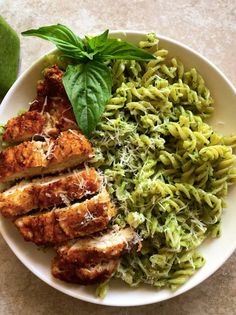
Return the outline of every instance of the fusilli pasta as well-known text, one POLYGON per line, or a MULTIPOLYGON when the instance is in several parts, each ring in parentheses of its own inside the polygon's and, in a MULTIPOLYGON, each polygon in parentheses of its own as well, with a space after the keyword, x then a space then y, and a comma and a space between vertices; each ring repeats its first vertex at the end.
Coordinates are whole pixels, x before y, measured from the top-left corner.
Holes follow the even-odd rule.
POLYGON ((225 204, 222 198, 227 194, 228 186, 236 182, 236 170, 233 166, 236 159, 231 149, 236 145, 236 136, 225 136, 218 134, 204 121, 213 112, 213 100, 203 79, 194 68, 185 71, 183 64, 175 58, 169 59, 167 50, 158 48, 158 40, 154 34, 148 34, 145 41, 140 42, 140 48, 149 49, 157 58, 147 63, 134 61, 114 61, 110 63, 113 77, 113 96, 106 107, 103 117, 92 137, 92 141, 97 153, 92 163, 104 173, 107 181, 107 187, 119 211, 114 223, 124 226, 128 224, 134 227, 142 238, 142 249, 138 252, 134 251, 130 254, 123 257, 116 275, 130 285, 135 286, 145 283, 158 287, 170 287, 174 289, 185 282, 196 270, 204 265, 204 259, 197 252, 197 248, 207 236, 218 237, 220 233, 220 225, 222 210, 225 204))

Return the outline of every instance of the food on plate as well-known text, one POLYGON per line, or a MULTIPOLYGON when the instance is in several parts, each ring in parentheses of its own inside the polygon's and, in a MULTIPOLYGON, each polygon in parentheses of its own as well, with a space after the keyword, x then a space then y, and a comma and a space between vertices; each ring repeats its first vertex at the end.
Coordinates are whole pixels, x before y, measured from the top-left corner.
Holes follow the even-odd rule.
POLYGON ((59 243, 78 237, 88 235, 102 230, 106 228, 111 218, 115 216, 116 210, 110 200, 108 193, 104 190, 93 198, 87 199, 83 202, 77 202, 67 207, 63 208, 54 209, 48 212, 32 215, 22 216, 15 221, 15 224, 26 241, 31 241, 38 245, 47 245, 59 243))
POLYGON ((101 189, 102 179, 94 168, 88 168, 84 169, 72 170, 71 172, 60 175, 45 177, 41 179, 27 180, 29 181, 24 180, 1 193, 0 194, 0 212, 6 217, 15 217, 29 212, 35 209, 43 209, 51 207, 55 207, 62 204, 68 205, 72 202, 96 193, 101 189))
POLYGON ((103 282, 112 276, 115 272, 118 266, 119 260, 122 254, 129 252, 132 250, 135 244, 140 243, 140 239, 133 229, 129 227, 121 229, 117 226, 113 226, 113 227, 105 231, 82 238, 73 240, 58 246, 56 248, 58 255, 53 261, 52 266, 52 274, 57 278, 64 281, 82 284, 90 284, 103 282))
POLYGON ((224 200, 229 188, 236 180, 235 157, 232 149, 236 144, 236 135, 225 136, 216 132, 205 120, 213 114, 213 100, 203 78, 194 68, 186 69, 181 61, 169 55, 165 48, 159 46, 159 42, 154 34, 150 34, 138 45, 153 53, 156 59, 146 62, 123 60, 110 61, 110 66, 112 70, 113 94, 106 107, 101 120, 92 134, 91 141, 95 150, 95 156, 92 161, 93 165, 103 173, 107 181, 107 189, 119 212, 113 223, 124 227, 127 223, 143 238, 141 252, 136 251, 123 255, 115 276, 122 279, 131 286, 137 286, 144 283, 160 288, 164 287, 176 289, 205 264, 205 260, 198 252, 198 248, 206 238, 220 237, 222 212, 226 205, 224 200))
POLYGON ((12 143, 24 141, 41 136, 51 136, 56 137, 62 131, 70 129, 77 129, 78 127, 69 101, 62 84, 62 75, 64 72, 57 67, 59 66, 54 66, 44 70, 44 80, 40 80, 37 85, 37 96, 31 103, 29 111, 22 114, 9 120, 4 127, 4 131, 2 137, 3 141, 12 143))
POLYGON ((141 242, 141 240, 133 229, 129 227, 122 229, 118 226, 114 226, 111 228, 104 232, 103 231, 95 235, 88 236, 83 238, 73 240, 66 243, 62 245, 57 246, 56 250, 59 256, 64 260, 78 265, 83 266, 90 264, 98 263, 100 261, 114 259, 119 258, 123 253, 128 252, 132 249, 134 245, 141 242))
POLYGON ((42 133, 44 128, 44 125, 46 125, 46 117, 44 117, 41 113, 34 111, 30 112, 26 112, 21 115, 13 118, 9 120, 7 124, 4 126, 4 130, 2 138, 4 142, 18 142, 25 141, 32 138, 36 135, 42 133))
POLYGON ((2 16, 0 16, 0 37, 1 41, 0 58, 0 100, 7 92, 16 79, 17 77, 19 65, 20 41, 17 34, 8 23, 4 20, 2 16))
POLYGON ((145 283, 158 288, 165 287, 175 289, 204 265, 205 260, 198 252, 198 248, 205 239, 219 237, 221 232, 220 225, 228 187, 236 181, 235 156, 232 151, 236 144, 236 135, 224 136, 216 132, 206 121, 214 110, 212 97, 203 79, 194 67, 186 70, 181 61, 169 56, 167 50, 159 47, 159 42, 155 34, 151 33, 139 45, 140 49, 122 41, 109 38, 107 31, 100 35, 82 40, 64 25, 55 25, 25 32, 24 35, 35 35, 55 42, 62 55, 66 55, 64 67, 60 70, 57 54, 50 55, 52 66, 43 71, 44 79, 38 83, 36 99, 32 102, 28 112, 9 121, 5 127, 3 139, 11 143, 29 140, 0 152, 0 182, 59 172, 86 163, 76 175, 82 178, 86 173, 85 184, 93 182, 92 190, 80 184, 74 195, 78 179, 71 170, 67 173, 20 183, 0 194, 0 207, 3 214, 10 217, 27 214, 16 219, 15 224, 25 239, 39 245, 54 245, 57 256, 52 263, 52 274, 60 280, 82 284, 102 283, 112 277, 120 278, 132 287, 145 283), (70 116, 62 123, 65 108, 70 116), (70 128, 76 122, 78 128, 70 128), (33 124, 34 116, 38 124, 33 124))
POLYGON ((92 264, 85 267, 78 266, 76 263, 69 263, 58 257, 56 257, 52 262, 52 268, 51 266, 52 274, 54 277, 67 282, 71 283, 75 283, 83 285, 95 284, 104 282, 113 276, 116 270, 120 259, 114 259, 107 261, 101 262, 97 264, 92 264))
MULTIPOLYGON (((68 98, 63 85, 62 79, 64 72, 64 71, 60 69, 57 65, 54 65, 50 67, 43 70, 43 80, 39 80, 37 84, 37 96, 36 100, 32 103, 30 108, 31 110, 33 109, 42 110, 43 108, 44 101, 46 96, 50 98, 56 97, 60 97, 65 99, 69 99, 68 98)), ((47 105, 45 109, 48 107, 50 108, 51 107, 47 105)), ((55 109, 56 111, 56 106, 55 109)))
POLYGON ((69 130, 60 133, 56 139, 51 138, 47 141, 26 141, 16 146, 10 147, 0 153, 0 182, 10 181, 22 178, 28 178, 37 175, 48 174, 57 172, 79 165, 93 156, 93 151, 90 143, 85 136, 76 130, 69 130))

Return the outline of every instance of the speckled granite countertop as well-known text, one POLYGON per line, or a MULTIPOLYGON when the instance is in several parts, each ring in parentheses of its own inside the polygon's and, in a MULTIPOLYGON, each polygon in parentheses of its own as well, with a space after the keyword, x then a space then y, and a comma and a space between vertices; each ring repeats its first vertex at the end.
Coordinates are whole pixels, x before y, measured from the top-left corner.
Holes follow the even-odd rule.
MULTIPOLYGON (((7 19, 18 32, 34 27, 61 22, 70 26, 82 34, 86 32, 102 31, 106 28, 115 29, 153 30, 162 34, 178 40, 197 50, 207 57, 221 69, 235 85, 236 83, 235 52, 236 48, 236 0, 151 0, 147 1, 139 0, 115 0, 52 0, 48 1, 40 0, 0 0, 0 14, 7 19)), ((0 236, 0 314, 34 315, 39 314, 89 314, 150 315, 154 314, 183 315, 223 314, 227 315, 236 314, 236 253, 210 278, 190 291, 174 299, 157 304, 136 308, 117 308, 92 305, 69 297, 53 289, 37 278, 21 264, 0 236)), ((22 40, 22 72, 36 59, 52 46, 45 42, 32 39, 32 43, 22 40)))

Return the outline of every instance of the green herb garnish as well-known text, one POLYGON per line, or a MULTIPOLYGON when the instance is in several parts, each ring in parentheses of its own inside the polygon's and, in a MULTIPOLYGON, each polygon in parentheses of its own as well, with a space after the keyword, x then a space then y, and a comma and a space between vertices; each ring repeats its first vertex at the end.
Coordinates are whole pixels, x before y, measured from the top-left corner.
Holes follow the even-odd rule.
POLYGON ((64 25, 58 24, 30 30, 23 32, 22 35, 27 36, 34 36, 42 38, 55 44, 59 51, 63 52, 63 56, 71 58, 74 63, 68 66, 63 77, 63 84, 67 94, 71 102, 77 122, 81 130, 88 136, 96 126, 100 119, 107 103, 111 96, 111 91, 112 83, 111 72, 109 68, 104 62, 113 59, 127 59, 142 61, 147 61, 155 58, 153 55, 133 45, 119 39, 108 38, 109 30, 97 36, 91 37, 86 36, 83 40, 64 25))

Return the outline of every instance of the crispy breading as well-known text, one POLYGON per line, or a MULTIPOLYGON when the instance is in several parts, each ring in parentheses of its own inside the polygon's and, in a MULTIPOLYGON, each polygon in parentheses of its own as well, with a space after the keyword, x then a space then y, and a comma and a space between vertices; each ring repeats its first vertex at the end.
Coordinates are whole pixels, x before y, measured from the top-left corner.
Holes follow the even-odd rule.
POLYGON ((44 80, 38 81, 37 92, 37 96, 33 102, 31 103, 29 111, 19 116, 12 118, 7 122, 3 136, 3 141, 8 142, 20 142, 31 139, 37 135, 56 137, 61 132, 70 129, 78 129, 72 107, 63 86, 62 79, 63 72, 58 66, 54 66, 44 71, 44 80))
POLYGON ((53 66, 49 68, 46 68, 43 72, 44 80, 39 81, 37 87, 37 93, 38 95, 47 96, 45 95, 52 96, 66 96, 66 93, 63 84, 62 79, 64 72, 56 65, 53 66))
POLYGON ((85 267, 78 266, 76 263, 69 263, 58 257, 55 257, 52 262, 51 271, 54 277, 67 282, 71 283, 75 283, 83 285, 88 285, 102 283, 109 279, 115 272, 118 266, 119 260, 117 259, 111 260, 107 262, 101 262, 96 265, 89 265, 85 267))
MULTIPOLYGON (((63 97, 50 97, 47 102, 48 104, 48 109, 46 112, 44 107, 44 113, 50 115, 50 118, 55 129, 59 131, 64 131, 70 129, 78 129, 78 127, 73 111, 72 107, 67 97, 61 98, 63 97)), ((46 132, 48 132, 47 129, 46 132)))
POLYGON ((61 131, 69 129, 73 129, 78 128, 73 111, 72 107, 65 91, 62 81, 63 71, 59 69, 56 65, 44 70, 44 80, 38 82, 37 91, 37 98, 32 102, 30 107, 30 111, 37 111, 43 113, 48 113, 53 121, 54 127, 61 131))
POLYGON ((53 99, 48 99, 46 107, 41 109, 42 105, 34 106, 34 110, 29 111, 19 116, 13 118, 8 121, 4 128, 3 141, 11 143, 16 142, 20 142, 34 138, 38 135, 45 136, 56 137, 62 131, 70 129, 78 129, 73 112, 71 106, 68 101, 64 99, 59 98, 55 100, 53 99))
POLYGON ((58 176, 52 177, 45 177, 41 179, 36 179, 32 181, 23 181, 0 194, 0 212, 6 217, 15 217, 29 212, 34 209, 43 209, 57 206, 61 204, 65 204, 67 205, 72 201, 78 200, 86 196, 94 194, 101 188, 101 178, 93 167, 81 170, 75 170, 72 172, 58 176))
POLYGON ((10 147, 0 153, 0 182, 4 182, 14 180, 21 178, 28 178, 37 175, 48 174, 57 172, 79 165, 93 156, 93 150, 90 143, 85 136, 75 130, 63 131, 56 139, 51 139, 45 142, 41 141, 26 141, 14 147, 10 147))
POLYGON ((44 98, 40 97, 33 101, 30 107, 29 111, 35 111, 40 113, 47 118, 47 123, 42 131, 43 134, 53 135, 57 132, 62 131, 69 129, 78 129, 78 128, 73 111, 72 107, 67 97, 61 97, 45 96, 44 98))
POLYGON ((30 142, 25 142, 17 146, 8 148, 4 151, 0 152, 0 182, 4 182, 9 181, 23 177, 29 177, 29 171, 32 175, 40 174, 43 168, 46 168, 48 162, 45 156, 46 152, 47 144, 44 142, 39 142, 34 141, 30 142))
POLYGON ((110 220, 116 213, 116 211, 111 202, 107 192, 104 191, 92 198, 88 199, 81 203, 76 203, 68 207, 54 210, 48 212, 25 216, 20 218, 15 221, 15 224, 25 239, 25 240, 34 242, 38 245, 62 243, 63 242, 74 238, 91 234, 102 230, 106 227, 110 220))
POLYGON ((66 93, 65 89, 63 85, 62 78, 64 73, 56 64, 48 69, 47 67, 43 72, 43 76, 44 76, 43 80, 39 80, 37 84, 37 95, 34 101, 31 103, 30 110, 35 110, 41 112, 51 112, 51 110, 56 110, 57 106, 60 106, 61 101, 63 103, 63 107, 68 106, 72 109, 66 93), (55 107, 53 102, 50 102, 50 100, 59 101, 55 107))
POLYGON ((32 137, 36 134, 41 134, 43 131, 43 129, 46 124, 46 119, 42 114, 35 111, 31 111, 33 112, 27 112, 19 116, 13 118, 9 120, 7 124, 5 126, 5 130, 2 137, 3 141, 7 142, 20 141, 18 142, 27 140, 32 137))
POLYGON ((123 253, 128 252, 132 249, 134 245, 140 242, 140 239, 135 231, 131 227, 121 229, 117 226, 113 226, 112 228, 104 232, 87 237, 75 240, 70 241, 65 244, 56 247, 56 250, 59 256, 68 262, 75 263, 81 266, 85 266, 88 264, 92 264, 97 263, 101 261, 119 258, 123 253))
POLYGON ((53 106, 50 111, 42 113, 35 110, 26 112, 19 116, 10 119, 4 127, 4 132, 2 137, 3 141, 11 143, 24 141, 29 140, 38 136, 56 137, 62 131, 70 129, 78 129, 72 110, 70 105, 66 106, 63 105, 63 102, 56 100, 58 101, 50 101, 55 105, 55 110, 53 106))

